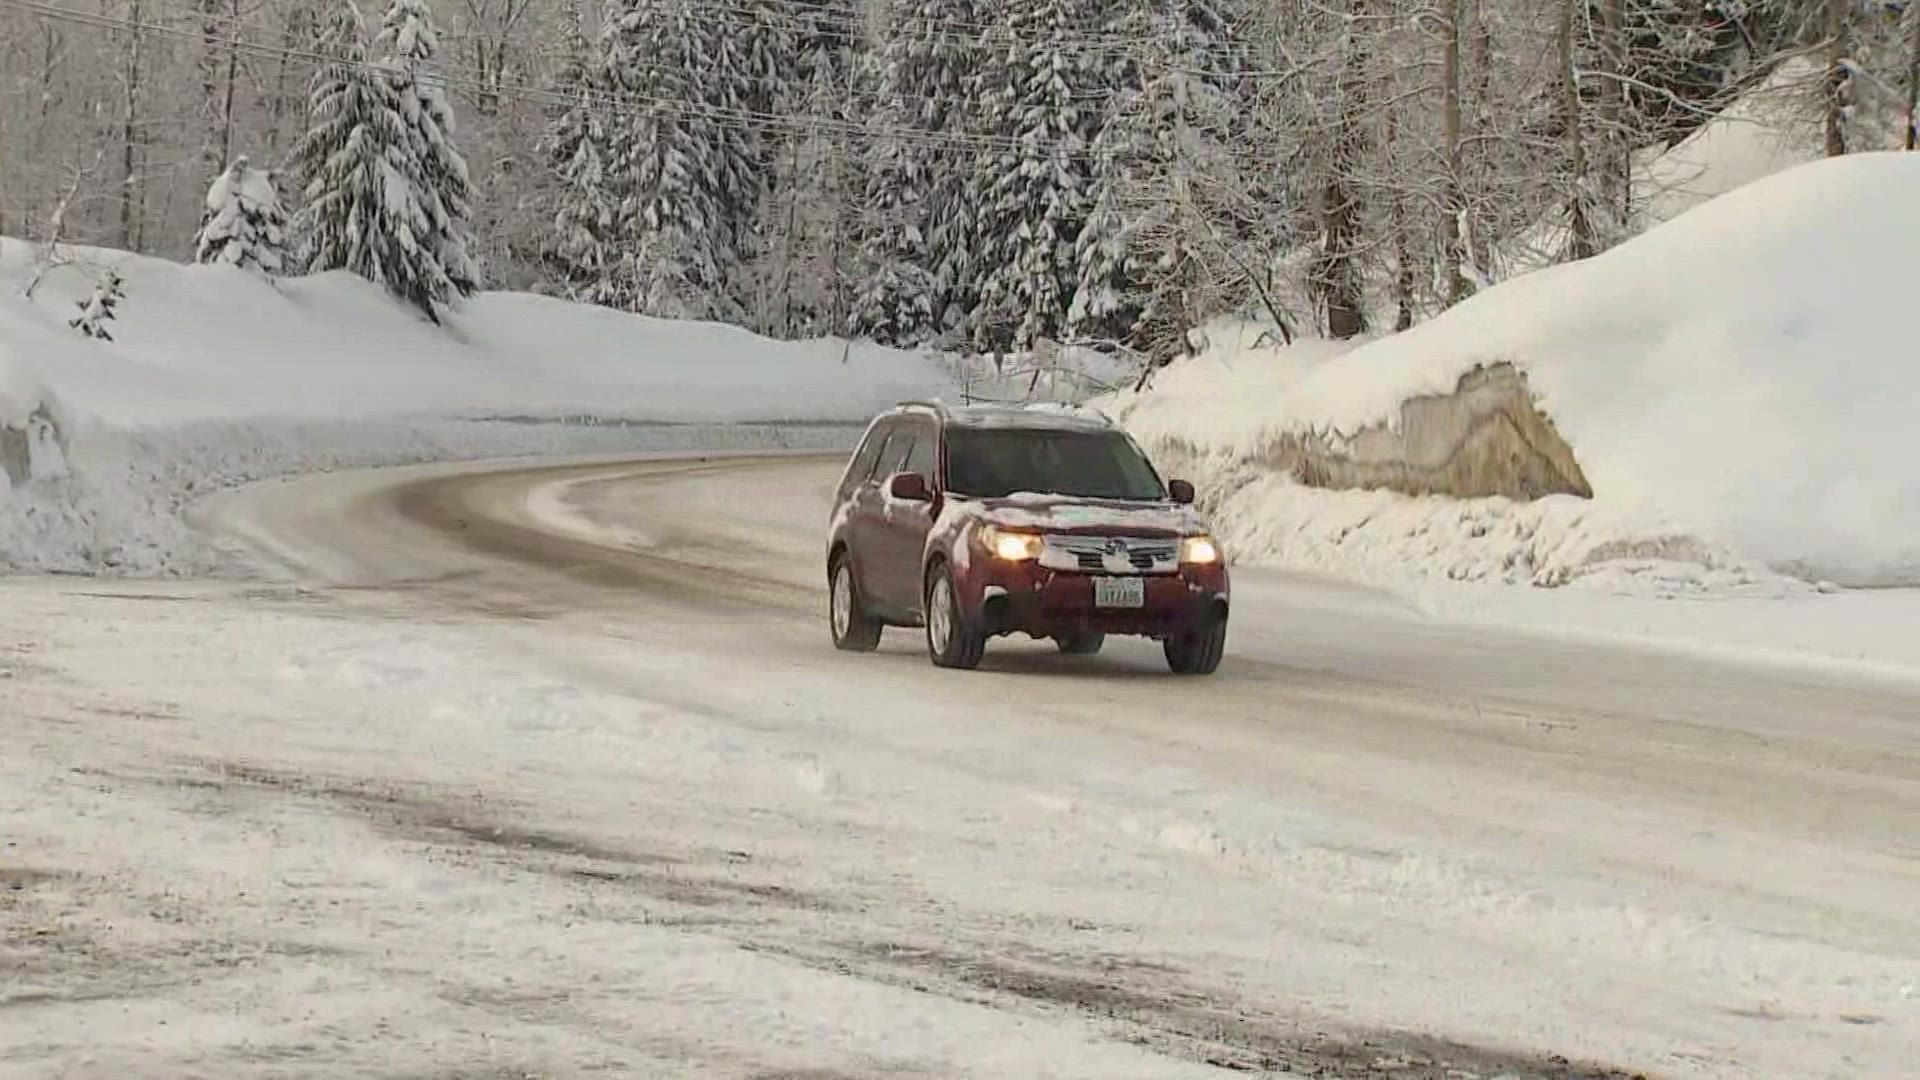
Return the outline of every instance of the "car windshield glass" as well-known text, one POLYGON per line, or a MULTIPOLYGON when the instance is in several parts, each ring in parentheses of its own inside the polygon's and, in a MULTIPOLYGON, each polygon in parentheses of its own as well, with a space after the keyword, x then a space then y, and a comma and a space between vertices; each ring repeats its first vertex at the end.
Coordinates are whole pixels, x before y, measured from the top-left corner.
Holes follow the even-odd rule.
POLYGON ((958 429, 948 432, 947 490, 957 494, 983 498, 998 498, 1024 492, 1142 501, 1162 500, 1166 494, 1156 473, 1133 443, 1119 432, 1024 429, 958 429))

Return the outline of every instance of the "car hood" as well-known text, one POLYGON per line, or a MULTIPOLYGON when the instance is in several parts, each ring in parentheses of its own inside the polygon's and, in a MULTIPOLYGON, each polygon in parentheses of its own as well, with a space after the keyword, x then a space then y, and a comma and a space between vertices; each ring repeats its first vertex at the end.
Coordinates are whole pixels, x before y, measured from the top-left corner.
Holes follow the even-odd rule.
POLYGON ((1103 500, 1043 494, 1017 494, 1003 499, 972 500, 979 518, 1005 528, 1075 534, 1146 536, 1182 536, 1205 532, 1205 520, 1194 507, 1168 502, 1143 502, 1103 500))

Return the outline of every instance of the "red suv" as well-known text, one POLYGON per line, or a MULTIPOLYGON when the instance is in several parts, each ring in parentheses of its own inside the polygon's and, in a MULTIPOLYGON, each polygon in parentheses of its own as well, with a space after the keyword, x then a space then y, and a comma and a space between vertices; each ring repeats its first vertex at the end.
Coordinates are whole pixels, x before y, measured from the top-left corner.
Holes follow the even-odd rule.
POLYGON ((1229 583, 1223 554, 1192 505, 1191 484, 1163 481, 1134 440, 1098 413, 1055 407, 965 406, 912 403, 887 411, 872 422, 837 489, 827 554, 832 638, 841 650, 872 651, 886 626, 925 626, 928 652, 937 666, 977 667, 989 637, 1017 633, 1054 640, 1064 654, 1097 653, 1108 634, 1144 635, 1161 641, 1173 672, 1210 675, 1221 661, 1228 619, 1229 583))

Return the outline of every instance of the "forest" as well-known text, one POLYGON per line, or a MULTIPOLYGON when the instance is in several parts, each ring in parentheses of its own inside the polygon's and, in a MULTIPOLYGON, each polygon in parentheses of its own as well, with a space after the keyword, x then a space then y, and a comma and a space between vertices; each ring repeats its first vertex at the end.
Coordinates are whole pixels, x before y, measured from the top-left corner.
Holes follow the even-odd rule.
POLYGON ((1000 353, 1065 342, 1167 360, 1192 348, 1194 329, 1225 315, 1269 322, 1277 335, 1349 336, 1410 326, 1508 276, 1602 253, 1645 226, 1642 163, 1745 100, 1766 96, 1788 139, 1797 124, 1829 154, 1912 146, 1920 66, 1920 4, 1866 0, 605 0, 0 0, 0 233, 43 246, 94 245, 279 274, 345 269, 376 281, 429 316, 480 287, 536 291, 651 315, 732 322, 778 338, 849 336, 887 344, 1000 353))

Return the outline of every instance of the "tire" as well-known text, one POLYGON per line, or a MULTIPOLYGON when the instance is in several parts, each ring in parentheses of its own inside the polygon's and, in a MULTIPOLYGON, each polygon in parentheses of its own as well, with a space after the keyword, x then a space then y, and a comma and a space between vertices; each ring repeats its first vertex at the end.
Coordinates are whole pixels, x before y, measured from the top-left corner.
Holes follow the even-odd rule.
POLYGON ((959 603, 949 569, 943 564, 936 567, 928 576, 926 588, 926 637, 929 656, 934 665, 944 668, 970 670, 978 667, 984 656, 986 637, 966 616, 959 603))
POLYGON ((1217 670, 1222 660, 1227 631, 1227 619, 1220 615, 1212 615, 1192 628, 1166 640, 1163 647, 1169 668, 1177 675, 1211 675, 1217 670))
POLYGON ((1091 656, 1099 653, 1104 645, 1106 634, 1089 631, 1080 631, 1056 637, 1055 641, 1060 653, 1071 656, 1091 656))
POLYGON ((883 628, 882 623, 867 612, 860 596, 850 557, 843 553, 834 560, 830 571, 829 624, 836 649, 852 652, 872 652, 878 647, 883 628))

